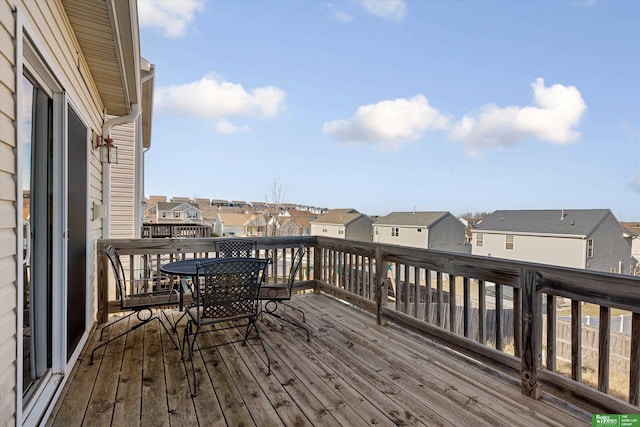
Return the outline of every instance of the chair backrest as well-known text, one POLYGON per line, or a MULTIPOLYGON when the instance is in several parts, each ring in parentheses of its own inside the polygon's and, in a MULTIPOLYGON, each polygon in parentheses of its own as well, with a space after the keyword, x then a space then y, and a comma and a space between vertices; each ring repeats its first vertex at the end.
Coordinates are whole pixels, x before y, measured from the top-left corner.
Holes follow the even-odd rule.
POLYGON ((200 283, 200 286, 196 286, 196 304, 201 308, 198 312, 199 320, 215 322, 244 318, 257 315, 259 291, 269 260, 256 258, 221 258, 198 265, 197 270, 197 279, 195 283, 200 283))
POLYGON ((105 249, 101 251, 108 259, 112 268, 115 280, 116 280, 116 298, 120 300, 121 307, 123 307, 124 302, 127 296, 127 293, 125 277, 125 272, 122 264, 118 254, 114 247, 112 245, 108 245, 105 249))
POLYGON ((291 294, 291 291, 302 264, 302 261, 306 252, 306 248, 303 246, 299 246, 295 254, 294 255, 289 273, 288 282, 287 282, 289 290, 289 294, 291 294))
POLYGON ((216 253, 218 258, 250 258, 255 256, 255 252, 257 249, 257 241, 255 240, 245 239, 225 238, 220 240, 216 240, 214 244, 216 253))

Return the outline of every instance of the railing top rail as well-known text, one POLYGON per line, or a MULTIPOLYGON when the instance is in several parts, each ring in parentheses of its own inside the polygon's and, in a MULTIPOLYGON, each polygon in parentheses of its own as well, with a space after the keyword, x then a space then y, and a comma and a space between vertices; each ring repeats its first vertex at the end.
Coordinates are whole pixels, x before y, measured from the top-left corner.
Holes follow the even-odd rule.
MULTIPOLYGON (((473 255, 367 242, 363 242, 319 236, 291 236, 287 237, 258 237, 258 249, 265 250, 292 247, 301 244, 307 246, 344 252, 357 255, 375 257, 377 253, 383 260, 470 278, 487 281, 519 288, 523 270, 534 270, 537 274, 537 290, 555 295, 636 312, 640 312, 640 278, 631 276, 517 261, 473 255)), ((166 238, 164 239, 100 239, 100 244, 113 244, 122 255, 136 254, 172 254, 206 252, 214 252, 214 241, 221 238, 166 238)))

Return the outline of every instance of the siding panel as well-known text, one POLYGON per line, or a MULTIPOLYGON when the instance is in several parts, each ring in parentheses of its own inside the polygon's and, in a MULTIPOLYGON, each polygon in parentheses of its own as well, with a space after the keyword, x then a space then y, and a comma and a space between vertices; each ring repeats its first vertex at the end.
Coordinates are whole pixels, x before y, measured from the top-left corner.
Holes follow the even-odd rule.
POLYGON ((0 329, 0 391, 0 425, 15 425, 16 392, 16 356, 17 352, 16 323, 16 291, 17 287, 16 276, 17 272, 16 257, 16 220, 17 214, 15 201, 17 192, 16 187, 15 126, 13 122, 15 118, 15 52, 13 41, 15 30, 15 19, 12 7, 8 1, 0 0, 0 89, 0 168, 0 329))

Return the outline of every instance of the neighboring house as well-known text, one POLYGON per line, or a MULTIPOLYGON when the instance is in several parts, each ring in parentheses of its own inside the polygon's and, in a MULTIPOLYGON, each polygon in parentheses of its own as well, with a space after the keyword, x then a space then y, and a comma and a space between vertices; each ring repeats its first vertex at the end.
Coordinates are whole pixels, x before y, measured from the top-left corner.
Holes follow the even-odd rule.
POLYGON ((156 215, 156 223, 202 223, 202 212, 197 204, 184 202, 160 202, 157 204, 156 215))
POLYGON ((372 242, 372 227, 373 221, 367 215, 360 213, 354 209, 333 209, 314 220, 310 222, 311 230, 311 235, 315 235, 361 241, 372 242))
POLYGON ((634 275, 640 276, 640 222, 623 222, 622 225, 625 230, 627 230, 632 242, 631 247, 631 254, 632 260, 635 264, 634 275))
POLYGON ((289 212, 292 218, 295 222, 300 228, 300 236, 307 236, 311 235, 311 222, 319 217, 319 216, 308 211, 294 210, 289 212))
POLYGON ((101 1, 69 0, 0 0, 0 152, 0 296, 0 425, 39 425, 56 404, 95 323, 97 310, 96 241, 102 237, 120 236, 135 237, 142 225, 143 211, 142 194, 143 150, 150 147, 153 77, 153 66, 141 58, 136 1, 123 0, 101 1), (118 149, 118 163, 109 163, 100 156, 108 137, 118 149))
POLYGON ((238 213, 219 213, 213 225, 215 234, 221 236, 233 236, 237 237, 256 236, 263 236, 265 232, 266 224, 264 217, 258 214, 238 213))
POLYGON ((465 243, 465 226, 462 222, 449 212, 394 212, 377 220, 373 225, 373 242, 383 243, 453 252, 471 253, 471 246, 465 243))
POLYGON ((627 274, 632 271, 631 248, 631 240, 611 211, 607 209, 579 210, 505 210, 497 211, 487 216, 473 230, 472 254, 480 255, 598 271, 627 274))

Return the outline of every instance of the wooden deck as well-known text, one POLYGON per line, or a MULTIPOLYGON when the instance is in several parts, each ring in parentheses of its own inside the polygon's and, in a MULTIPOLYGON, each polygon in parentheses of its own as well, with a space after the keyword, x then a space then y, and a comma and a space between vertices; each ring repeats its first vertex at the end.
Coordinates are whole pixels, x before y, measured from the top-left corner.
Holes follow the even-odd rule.
MULTIPOLYGON (((304 294, 294 297, 294 304, 306 311, 311 340, 308 344, 300 332, 267 316, 259 325, 272 361, 272 374, 267 377, 263 351, 255 339, 246 347, 235 344, 204 351, 197 359, 200 381, 199 396, 190 397, 184 361, 156 322, 106 346, 106 352, 89 366, 88 357, 100 334, 94 333, 63 392, 47 425, 59 426, 100 425, 124 426, 192 426, 201 425, 263 426, 402 425, 508 426, 591 425, 591 415, 545 394, 541 400, 533 400, 521 394, 519 383, 475 364, 434 344, 391 326, 379 327, 371 316, 323 295, 304 294)), ((234 334, 235 332, 211 332, 210 339, 221 333, 234 334)))

